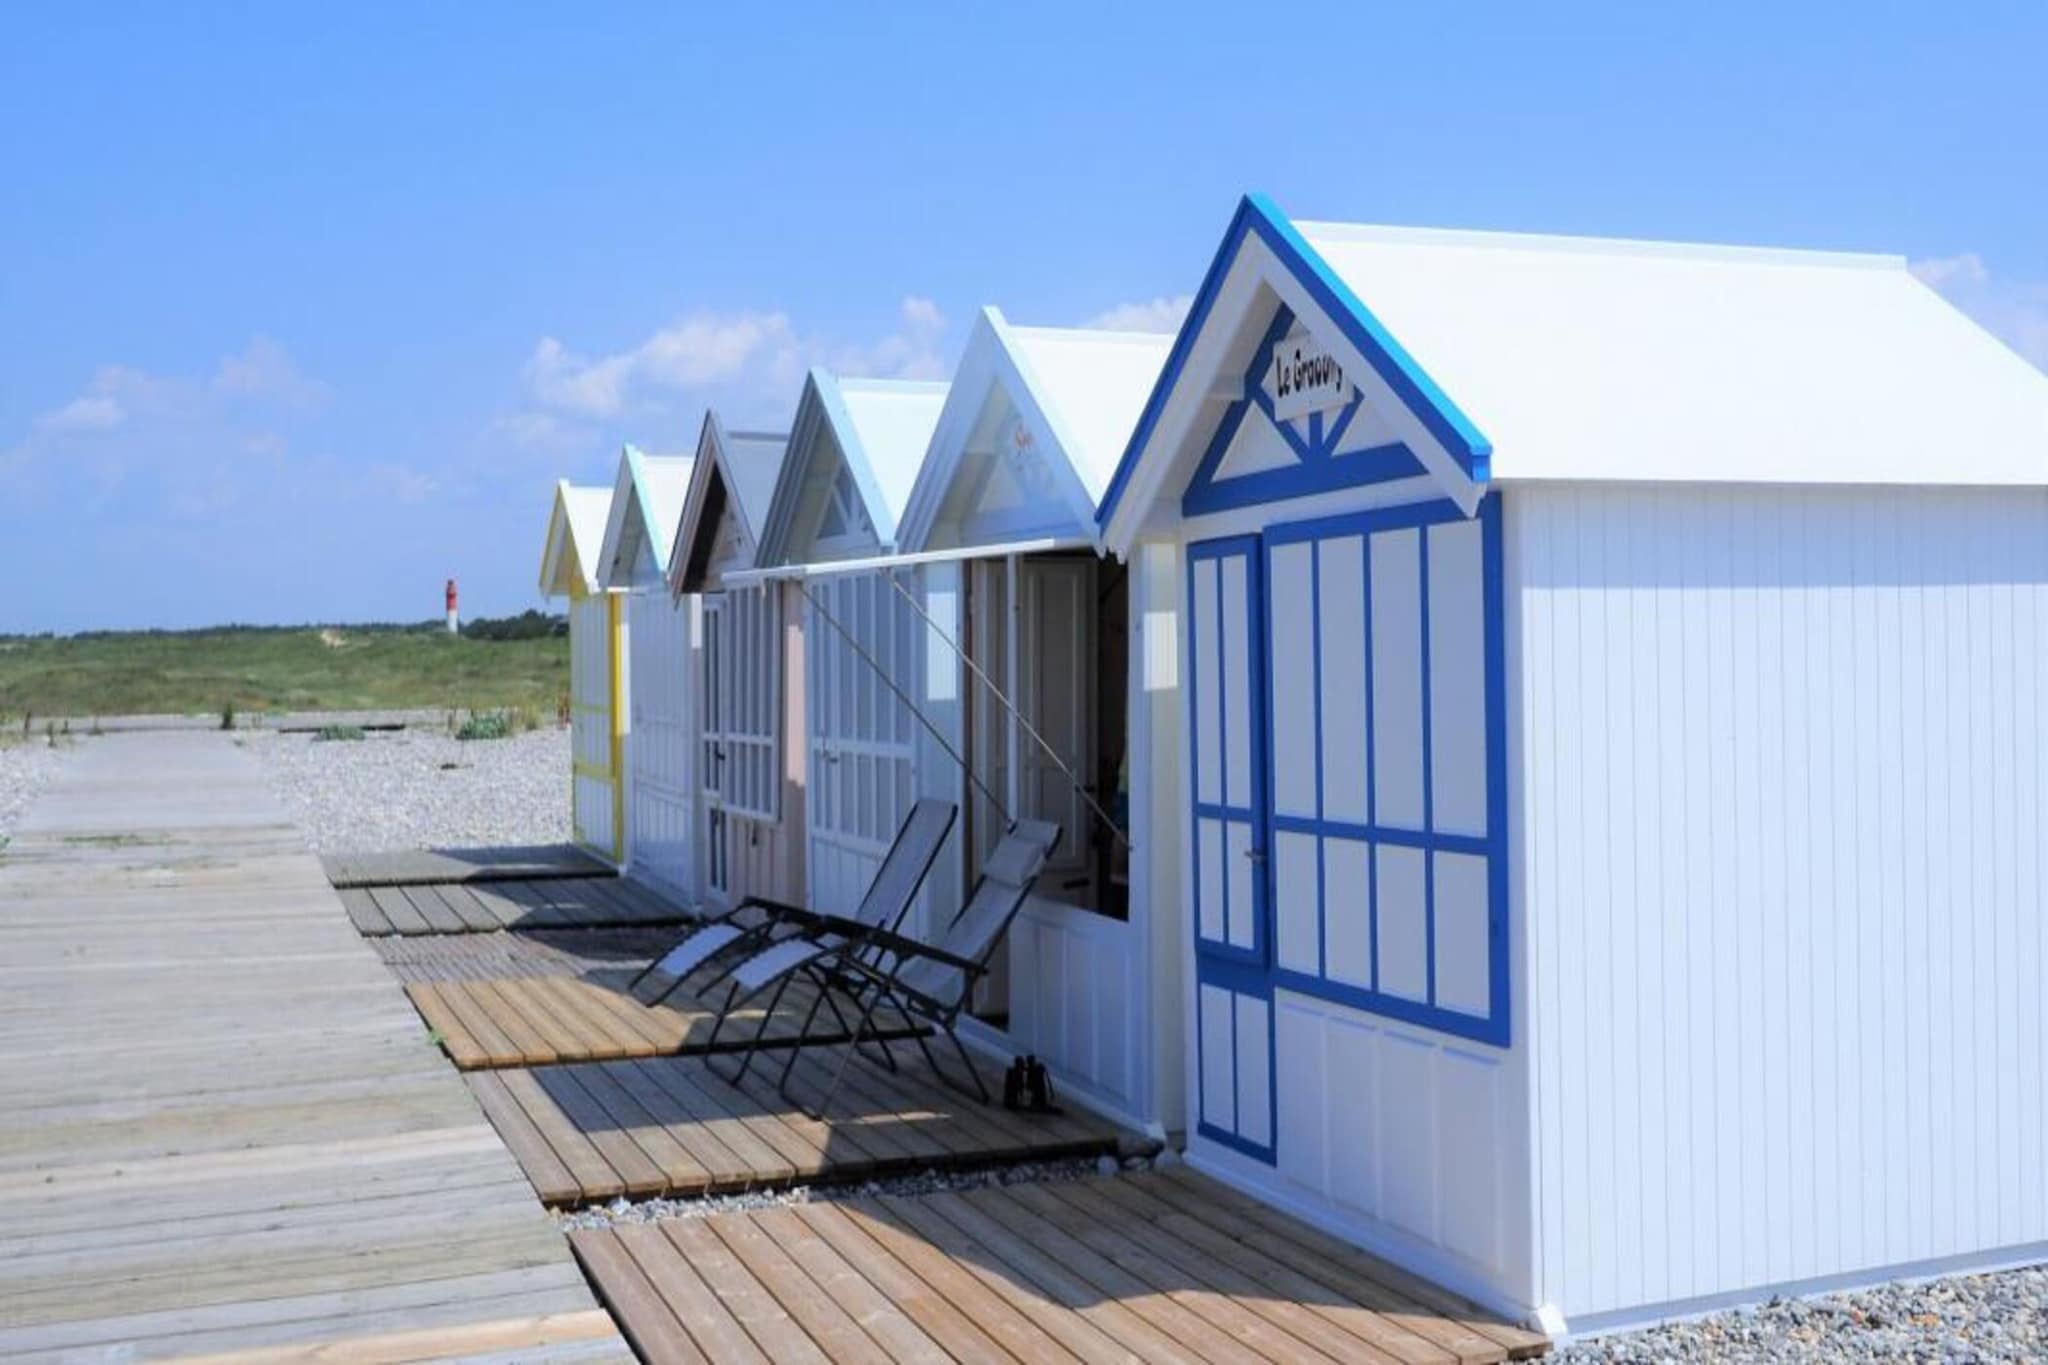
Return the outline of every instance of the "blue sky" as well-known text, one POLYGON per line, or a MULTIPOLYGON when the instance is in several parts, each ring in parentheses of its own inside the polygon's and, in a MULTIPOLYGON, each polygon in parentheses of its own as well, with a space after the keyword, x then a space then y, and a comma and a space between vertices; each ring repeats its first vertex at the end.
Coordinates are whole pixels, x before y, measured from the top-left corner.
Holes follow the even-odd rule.
POLYGON ((1895 251, 2045 368, 2048 364, 2048 5, 1901 6, 1107 5, 1066 6, 47 6, 11 9, 0 44, 0 573, 0 631, 430 617, 452 573, 473 615, 529 606, 552 480, 609 481, 620 441, 684 450, 706 402, 753 424, 786 414, 807 363, 885 374, 943 374, 983 302, 1021 322, 1170 324, 1244 190, 1261 189, 1299 217, 1895 251))

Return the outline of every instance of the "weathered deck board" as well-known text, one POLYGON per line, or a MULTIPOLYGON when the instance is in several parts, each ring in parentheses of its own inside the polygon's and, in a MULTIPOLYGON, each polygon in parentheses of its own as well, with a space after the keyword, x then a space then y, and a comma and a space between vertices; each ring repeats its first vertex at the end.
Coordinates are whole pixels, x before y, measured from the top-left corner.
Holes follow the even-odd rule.
POLYGON ((617 875, 611 866, 586 851, 568 844, 473 848, 348 852, 324 856, 319 861, 330 883, 337 888, 429 884, 487 883, 510 880, 533 881, 561 878, 607 878, 617 875))
POLYGON ((1331 1239, 1271 1209, 1248 1221, 1231 1214, 1238 1196, 1185 1168, 1169 1173, 814 1204, 571 1233, 572 1246, 635 1343, 650 1359, 894 1361, 984 1359, 1036 1361, 1357 1361, 1388 1365, 1476 1365, 1545 1353, 1547 1338, 1496 1319, 1434 1287, 1418 1302, 1411 1278, 1347 1247, 1334 1257, 1321 1250, 1331 1239))
MULTIPOLYGON (((856 1060, 840 1095, 821 1122, 778 1094, 773 1080, 782 1058, 766 1053, 740 1085, 731 1084, 700 1057, 663 1057, 473 1073, 467 1078, 484 1108, 545 1203, 570 1207, 620 1196, 693 1195, 820 1181, 839 1182, 904 1171, 1114 1152, 1123 1134, 1114 1125, 1084 1115, 1034 1116, 984 1106, 938 1084, 910 1044, 898 1044, 900 1072, 856 1060)), ((843 1044, 807 1050, 792 1088, 799 1099, 815 1100, 843 1052, 843 1044)))
POLYGON ((633 883, 612 878, 565 874, 537 879, 510 877, 490 882, 408 881, 386 879, 337 887, 351 923, 366 937, 492 933, 503 930, 640 928, 668 927, 672 939, 678 927, 694 922, 692 913, 633 883))
POLYGON ((0 1203, 0 1355, 142 1358, 273 1350, 283 1358, 403 1359, 485 1354, 508 1359, 623 1359, 625 1349, 493 1128, 443 1060, 276 805, 261 771, 225 735, 187 732, 106 736, 81 745, 24 820, 0 868, 0 1203))
MULTIPOLYGON (((650 1006, 620 992, 571 977, 549 974, 514 977, 410 982, 405 991, 458 1068, 466 1071, 553 1063, 702 1052, 711 1049, 716 1012, 700 998, 679 991, 672 1002, 650 1006)), ((805 1034, 802 1027, 814 992, 803 984, 792 986, 767 1023, 766 1040, 778 1046, 804 1035, 814 1042, 838 1041, 848 1034, 823 1012, 805 1034)), ((749 1044, 763 1021, 763 1007, 738 1008, 715 1042, 717 1050, 726 1051, 749 1044)), ((909 1033, 900 1019, 882 1024, 884 1036, 903 1037, 909 1033)))

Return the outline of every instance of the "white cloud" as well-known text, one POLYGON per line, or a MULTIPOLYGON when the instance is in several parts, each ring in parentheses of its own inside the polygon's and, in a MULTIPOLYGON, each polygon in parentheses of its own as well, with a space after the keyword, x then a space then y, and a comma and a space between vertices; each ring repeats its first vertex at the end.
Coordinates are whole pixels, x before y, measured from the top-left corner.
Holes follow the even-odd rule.
POLYGON ((1143 301, 1121 303, 1081 323, 1085 329, 1171 333, 1178 331, 1192 305, 1192 296, 1184 294, 1170 297, 1162 296, 1143 301))
POLYGON ((110 431, 120 426, 127 419, 126 411, 116 399, 106 394, 93 393, 76 398, 61 407, 37 418, 36 425, 40 430, 53 433, 110 431))
POLYGON ((0 465, 25 476, 22 486, 51 491, 68 481, 96 504, 112 500, 140 477, 161 480, 156 496, 173 515, 205 516, 250 493, 246 456, 281 463, 290 445, 270 419, 304 414, 324 401, 328 389, 299 371, 280 344, 258 336, 242 352, 223 357, 206 378, 160 375, 115 363, 98 368, 79 394, 33 420, 24 438, 0 455, 0 465), (238 451, 245 460, 239 467, 225 456, 238 451))
POLYGON ((258 336, 252 340, 241 354, 223 357, 213 379, 213 387, 218 393, 231 397, 271 401, 294 409, 308 409, 319 406, 327 397, 326 386, 302 374, 282 346, 268 337, 258 336))
POLYGON ((801 334, 786 314, 767 311, 691 315, 657 331, 629 349, 590 358, 552 336, 542 337, 524 364, 523 374, 529 407, 496 423, 517 443, 533 448, 553 448, 575 429, 563 421, 611 422, 627 416, 654 417, 682 402, 728 401, 747 411, 788 410, 804 372, 811 364, 824 364, 849 374, 905 378, 943 377, 947 370, 943 345, 948 323, 935 301, 912 295, 901 302, 896 326, 884 337, 863 344, 801 334))
POLYGON ((417 505, 430 499, 440 488, 440 481, 428 473, 398 463, 380 463, 371 467, 368 472, 370 484, 386 496, 402 504, 417 505))
POLYGON ((1912 262, 1913 273, 2043 371, 2048 371, 2048 282, 2016 280, 1996 274, 1976 252, 1912 262))

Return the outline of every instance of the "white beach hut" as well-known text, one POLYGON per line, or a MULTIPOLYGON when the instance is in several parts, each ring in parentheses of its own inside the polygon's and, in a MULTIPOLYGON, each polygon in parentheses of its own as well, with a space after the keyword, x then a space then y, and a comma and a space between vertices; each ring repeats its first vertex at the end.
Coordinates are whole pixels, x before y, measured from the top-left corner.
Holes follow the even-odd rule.
POLYGON ((898 531, 898 556, 917 565, 928 623, 920 707, 941 729, 952 752, 928 745, 918 778, 919 790, 961 801, 968 827, 952 877, 969 883, 1010 817, 1057 822, 1064 838, 1008 939, 1007 957, 977 1003, 984 1038, 1005 1053, 1032 1053, 1048 1061, 1064 1090, 1132 1123, 1178 1127, 1183 1085, 1178 1060, 1179 933, 1153 934, 1158 918, 1130 910, 1127 773, 1128 615, 1125 566, 1096 554, 1095 511, 1172 343, 1165 335, 1012 326, 993 307, 981 313, 967 343, 898 531))
POLYGON ((726 575, 751 568, 788 442, 786 435, 727 430, 714 412, 706 412, 670 559, 669 587, 699 622, 688 682, 699 703, 701 749, 697 765, 701 870, 698 891, 713 906, 728 906, 751 894, 800 904, 804 901, 803 688, 802 598, 781 584, 728 584, 726 575))
POLYGON ((1900 259, 1300 224, 1253 198, 1233 219, 1100 511, 1106 546, 1133 565, 1132 611, 1150 623, 1132 696, 1136 768, 1135 899, 1185 926, 1190 1156, 1204 1168, 1549 1329, 1583 1330, 1845 1282, 2043 1257, 2048 1238, 2048 1007, 2037 985, 2048 949, 2042 827, 2048 782, 2048 381, 1916 281, 1900 259))
POLYGON ((693 845, 696 785, 688 610, 667 588, 667 568, 693 465, 692 457, 647 455, 629 444, 621 452, 600 554, 599 584, 622 597, 624 676, 623 852, 627 872, 687 899, 694 898, 693 845))
POLYGON ((544 598, 567 598, 571 653, 570 697, 572 830, 578 843, 615 863, 624 857, 624 696, 623 617, 618 596, 601 587, 597 574, 612 494, 605 488, 572 486, 565 479, 556 485, 544 548, 539 585, 544 598))
POLYGON ((800 756, 806 787, 804 876, 811 905, 844 912, 855 907, 915 797, 918 749, 927 739, 905 698, 923 653, 911 582, 888 563, 896 548, 896 525, 938 420, 948 387, 942 382, 846 379, 815 368, 806 379, 756 551, 754 582, 780 577, 804 604, 805 752, 800 756))

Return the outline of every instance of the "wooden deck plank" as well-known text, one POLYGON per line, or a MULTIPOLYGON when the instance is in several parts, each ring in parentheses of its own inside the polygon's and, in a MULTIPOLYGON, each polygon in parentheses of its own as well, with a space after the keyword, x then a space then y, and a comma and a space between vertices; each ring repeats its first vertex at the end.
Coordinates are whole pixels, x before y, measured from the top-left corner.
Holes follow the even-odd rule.
POLYGON ((1310 1252, 1378 1284, 1441 1323, 1453 1323, 1503 1347, 1513 1359, 1546 1352, 1551 1344, 1542 1334, 1501 1321, 1445 1289, 1265 1205, 1235 1189, 1181 1167, 1173 1167, 1147 1178, 1177 1186, 1176 1197, 1182 1199, 1198 1193, 1201 1201, 1188 1205, 1214 1215, 1228 1214, 1306 1248, 1310 1252))
POLYGON ((1101 1299, 1086 1282, 1013 1233, 956 1205, 952 1217, 941 1211, 938 1201, 897 1197, 877 1201, 886 1215, 963 1266, 1019 1309, 1037 1315, 1064 1346, 1085 1360, 1103 1363, 1130 1360, 1202 1365, 1200 1357, 1151 1326, 1124 1305, 1101 1299))
MULTIPOLYGON (((1460 1356, 1377 1313, 1328 1281, 1335 1277, 1307 1272, 1293 1264, 1270 1257, 1250 1242, 1232 1239, 1181 1210, 1185 1201, 1165 1202, 1133 1182, 1103 1182, 1102 1194, 1115 1204, 1218 1261, 1244 1272, 1278 1297, 1297 1302, 1371 1348, 1407 1365, 1444 1365, 1460 1356)), ((1496 1346, 1477 1358, 1495 1361, 1506 1358, 1496 1346)), ((1492 1346, 1480 1340, 1479 1347, 1492 1346)))
POLYGON ((529 1071, 509 1070, 498 1073, 498 1079, 576 1182, 582 1199, 597 1201, 613 1199, 624 1192, 624 1182, 593 1142, 575 1126, 529 1071))
POLYGON ((1157 1256, 1180 1274, 1227 1297, 1237 1306, 1273 1326, 1297 1344, 1289 1349, 1311 1349, 1336 1361, 1364 1361, 1376 1365, 1398 1365, 1396 1358, 1318 1316, 1296 1301, 1276 1298, 1258 1278, 1234 1259, 1225 1260, 1178 1237, 1161 1237, 1141 1214, 1134 1214, 1121 1199, 1116 1180, 1088 1182, 1086 1187, 1049 1184, 1044 1188, 1054 1198, 1089 1206, 1093 1217, 1111 1216, 1105 1206, 1119 1207, 1123 1214, 1119 1224, 1131 1234, 1144 1235, 1157 1256))
POLYGON ((600 1155, 618 1179, 621 1190, 629 1199, 665 1193, 668 1187, 665 1175, 581 1083, 575 1067, 549 1067, 530 1074, 539 1090, 555 1105, 564 1120, 600 1155))
POLYGON ((1190 1277, 1166 1256, 1155 1254, 1149 1239, 1132 1237, 1128 1231, 1097 1219, 1092 1212, 1063 1200, 1048 1186, 1013 1186, 1009 1192, 1024 1205, 1124 1271, 1222 1331, 1262 1360, 1324 1360, 1330 1358, 1272 1325, 1202 1279, 1190 1277))
POLYGON ((352 923, 360 933, 367 935, 387 935, 395 932, 389 921, 378 907, 374 898, 365 889, 347 889, 340 893, 339 898, 352 923))
POLYGON ((1016 1359, 944 1296, 870 1238, 833 1204, 798 1205, 790 1210, 794 1217, 850 1264, 858 1267, 863 1275, 902 1312, 954 1359, 965 1361, 1010 1362, 1016 1359))
POLYGON ((804 1365, 827 1365, 827 1358, 786 1306, 766 1288, 701 1219, 668 1220, 660 1225, 664 1233, 769 1360, 804 1365))
POLYGON ((561 1203, 581 1198, 583 1186, 507 1089, 501 1076, 486 1074, 472 1079, 470 1088, 543 1203, 561 1203))
POLYGON ((624 1224, 614 1227, 613 1234, 652 1283, 700 1350, 714 1361, 766 1365, 764 1357, 742 1325, 670 1240, 656 1226, 624 1224))
POLYGON ((432 927, 402 890, 383 886, 374 886, 369 889, 373 902, 391 925, 394 933, 409 935, 427 934, 432 927))
POLYGON ((787 1208, 769 1208, 750 1215, 724 1220, 758 1227, 834 1303, 855 1320, 892 1360, 908 1365, 930 1365, 955 1359, 856 1267, 787 1208))
POLYGON ((804 1330, 828 1359, 839 1365, 888 1365, 892 1355, 865 1332, 860 1324, 830 1293, 825 1291, 752 1219, 711 1217, 700 1221, 720 1239, 746 1270, 804 1330))
POLYGON ((934 1206, 951 1218, 957 1205, 989 1219, 1054 1257, 1057 1263, 1089 1284, 1097 1293, 1112 1297, 1203 1359, 1223 1365, 1256 1365, 1262 1358, 1199 1315, 1072 1236, 1026 1206, 1007 1189, 995 1189, 933 1199, 934 1206))
POLYGON ((490 883, 511 880, 608 877, 615 875, 614 869, 587 852, 569 845, 540 845, 465 849, 409 850, 337 853, 320 858, 323 873, 335 887, 359 887, 433 883, 446 884, 490 883))
POLYGON ((441 895, 438 888, 432 885, 411 885, 394 889, 403 894, 426 922, 433 933, 445 934, 466 932, 466 926, 461 917, 441 895))
POLYGON ((711 1360, 700 1349, 648 1275, 611 1230, 579 1229, 570 1233, 570 1245, 599 1287, 600 1293, 644 1358, 683 1365, 711 1360))
MULTIPOLYGON (((97 737, 64 754, 52 782, 23 815, 0 869, 0 1028, 12 1046, 0 1060, 0 1204, 0 1356, 145 1359, 180 1356, 395 1359, 433 1351, 572 1359, 616 1358, 624 1347, 480 1106, 427 1040, 422 1023, 363 932, 429 928, 405 896, 361 887, 339 897, 284 816, 263 770, 226 735, 154 732, 97 737)), ((451 1009, 439 1023, 458 1047, 481 1049, 473 1020, 451 1009)))

